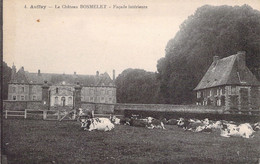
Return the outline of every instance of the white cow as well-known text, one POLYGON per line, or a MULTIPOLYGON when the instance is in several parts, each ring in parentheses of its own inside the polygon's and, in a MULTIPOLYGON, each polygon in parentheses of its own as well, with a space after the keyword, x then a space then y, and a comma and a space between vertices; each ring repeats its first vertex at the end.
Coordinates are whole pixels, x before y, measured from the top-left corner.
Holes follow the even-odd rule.
POLYGON ((120 119, 115 116, 111 116, 110 114, 110 119, 112 123, 116 124, 120 124, 120 119))
POLYGON ((221 136, 226 137, 235 136, 239 136, 245 138, 250 138, 254 137, 253 134, 255 132, 252 127, 249 123, 243 123, 245 124, 241 124, 238 126, 234 124, 229 124, 223 125, 223 128, 221 130, 221 136))
POLYGON ((92 118, 88 119, 84 120, 84 121, 83 125, 82 123, 84 130, 92 131, 94 130, 103 131, 109 131, 113 129, 114 129, 114 124, 112 123, 111 122, 108 118, 92 118))

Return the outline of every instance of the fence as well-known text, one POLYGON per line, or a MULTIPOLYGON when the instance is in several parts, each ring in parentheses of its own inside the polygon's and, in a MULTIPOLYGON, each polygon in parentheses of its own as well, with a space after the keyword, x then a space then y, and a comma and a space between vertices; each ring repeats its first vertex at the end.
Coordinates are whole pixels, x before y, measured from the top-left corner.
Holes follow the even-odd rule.
POLYGON ((75 111, 65 112, 53 110, 41 110, 25 109, 24 111, 20 111, 6 110, 4 111, 5 117, 6 119, 10 117, 23 117, 24 119, 28 119, 32 118, 35 119, 52 120, 75 120, 75 111))
MULTIPOLYGON (((6 120, 8 117, 22 117, 25 119, 35 119, 52 120, 60 120, 58 121, 67 120, 76 120, 76 110, 72 110, 68 112, 64 111, 56 110, 40 110, 26 109, 23 111, 15 111, 5 110, 5 116, 6 120)), ((96 117, 110 117, 111 115, 112 114, 95 114, 93 111, 93 116, 96 117)), ((125 116, 122 115, 112 115, 121 118, 125 116)))

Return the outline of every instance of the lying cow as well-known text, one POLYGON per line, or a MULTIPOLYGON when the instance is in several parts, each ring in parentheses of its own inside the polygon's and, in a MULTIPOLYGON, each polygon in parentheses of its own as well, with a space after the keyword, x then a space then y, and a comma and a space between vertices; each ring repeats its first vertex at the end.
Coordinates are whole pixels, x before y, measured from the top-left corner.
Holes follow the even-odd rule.
POLYGON ((145 118, 147 119, 147 121, 148 125, 146 127, 150 129, 158 128, 159 129, 165 129, 163 122, 154 118, 150 117, 145 118))
POLYGON ((110 121, 115 124, 120 124, 120 119, 115 116, 111 116, 110 114, 110 121))
POLYGON ((169 119, 166 123, 166 124, 171 125, 177 125, 178 121, 177 119, 169 119))
POLYGON ((130 125, 130 120, 132 119, 125 117, 127 118, 121 118, 120 120, 120 124, 125 125, 130 125))
POLYGON ((255 132, 252 127, 249 123, 243 123, 245 124, 241 124, 238 126, 234 124, 224 124, 222 129, 221 130, 221 136, 225 137, 238 136, 245 138, 251 138, 253 137, 253 133, 255 132))
POLYGON ((130 126, 141 127, 146 127, 148 124, 147 120, 141 119, 139 119, 131 118, 129 122, 130 126))
POLYGON ((256 122, 258 123, 253 124, 253 130, 255 131, 259 131, 260 129, 260 122, 256 122))
POLYGON ((113 129, 114 129, 114 124, 112 123, 111 122, 108 118, 91 118, 89 119, 82 119, 81 122, 82 126, 81 127, 85 129, 83 130, 94 131, 92 130, 105 131, 109 131, 113 129))

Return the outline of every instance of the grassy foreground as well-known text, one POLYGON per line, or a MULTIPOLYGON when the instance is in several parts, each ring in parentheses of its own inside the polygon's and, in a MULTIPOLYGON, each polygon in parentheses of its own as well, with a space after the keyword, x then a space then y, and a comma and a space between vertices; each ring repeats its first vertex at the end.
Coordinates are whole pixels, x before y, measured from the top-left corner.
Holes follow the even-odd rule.
POLYGON ((251 139, 237 138, 225 138, 220 136, 219 132, 207 133, 195 133, 183 130, 175 126, 166 126, 166 130, 157 129, 151 130, 143 128, 117 125, 113 131, 107 132, 89 132, 81 130, 79 122, 65 121, 60 122, 56 121, 28 120, 16 119, 8 119, 3 121, 4 135, 3 139, 4 147, 3 153, 7 155, 8 163, 17 163, 21 164, 34 163, 122 163, 212 163, 258 163, 260 156, 260 131, 255 133, 255 137, 251 139))

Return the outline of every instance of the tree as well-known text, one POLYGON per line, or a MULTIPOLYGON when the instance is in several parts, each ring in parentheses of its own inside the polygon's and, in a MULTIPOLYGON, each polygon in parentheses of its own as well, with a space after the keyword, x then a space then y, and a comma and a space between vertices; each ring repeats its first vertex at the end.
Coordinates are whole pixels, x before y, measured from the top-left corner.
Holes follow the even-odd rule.
POLYGON ((118 76, 116 80, 117 92, 117 101, 120 103, 145 103, 149 104, 153 103, 157 103, 157 96, 159 84, 155 73, 149 72, 144 71, 146 70, 136 69, 130 69, 130 68, 125 70, 118 76))
POLYGON ((1 67, 3 68, 2 71, 3 75, 2 79, 3 77, 2 84, 3 82, 2 87, 3 87, 2 90, 2 96, 3 100, 9 99, 8 98, 8 83, 11 79, 11 75, 12 69, 9 67, 8 66, 5 62, 2 62, 3 66, 1 67))

